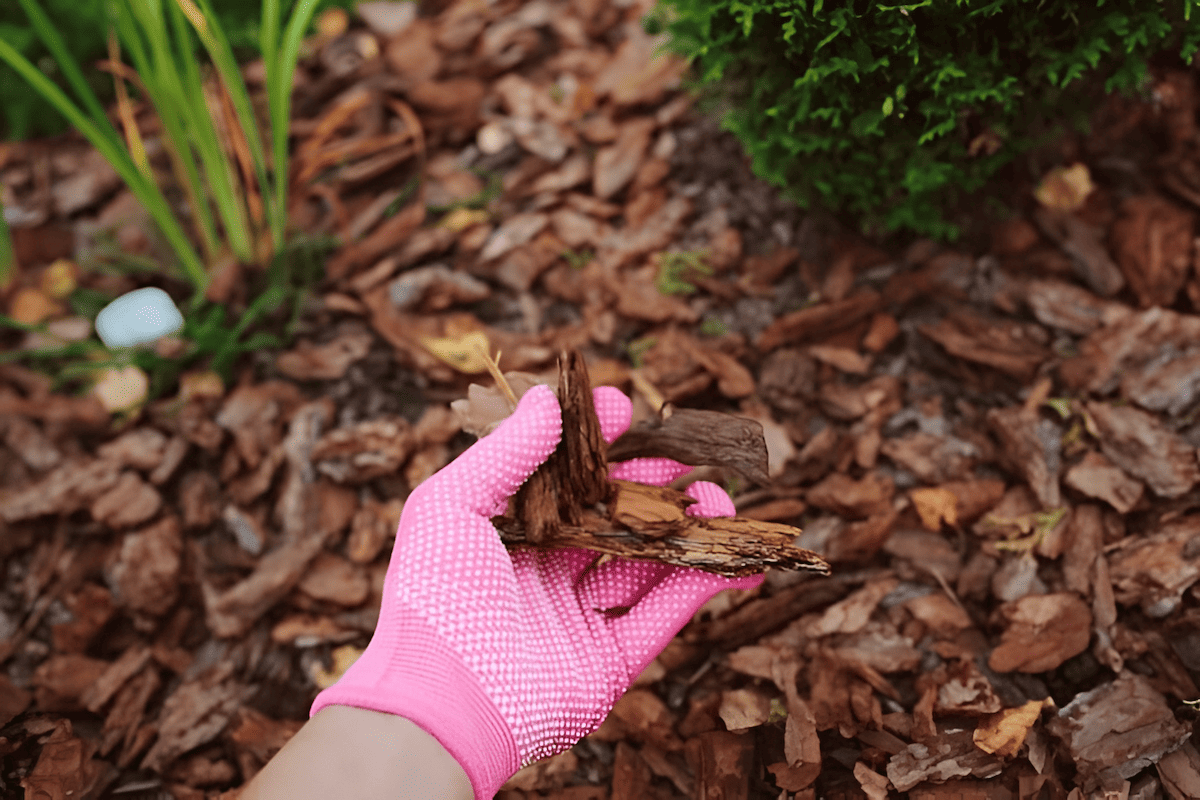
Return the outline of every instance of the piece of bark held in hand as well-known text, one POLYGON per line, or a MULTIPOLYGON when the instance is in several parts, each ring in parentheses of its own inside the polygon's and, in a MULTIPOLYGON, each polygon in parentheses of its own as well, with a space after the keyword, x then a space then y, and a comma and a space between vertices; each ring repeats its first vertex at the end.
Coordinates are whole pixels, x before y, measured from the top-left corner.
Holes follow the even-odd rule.
MULTIPOLYGON (((830 566, 817 554, 793 545, 798 530, 789 526, 739 518, 704 518, 685 515, 676 523, 651 523, 647 532, 621 528, 593 514, 586 517, 582 526, 562 525, 539 545, 546 547, 580 547, 620 557, 655 561, 702 570, 732 577, 756 574, 771 566, 784 569, 805 570, 828 574, 830 566)), ((511 547, 531 544, 520 521, 509 517, 500 516, 491 518, 505 544, 511 547)))
MULTIPOLYGON (((560 357, 558 393, 562 414, 562 442, 514 496, 512 517, 492 517, 506 545, 563 546, 583 547, 612 555, 661 561, 727 575, 750 575, 770 565, 828 573, 829 565, 815 553, 794 546, 799 530, 787 526, 736 518, 701 519, 684 513, 693 500, 680 491, 609 479, 602 438, 586 367, 578 351, 560 357)), ((766 474, 765 446, 759 429, 756 444, 761 451, 760 468, 766 474)), ((732 419, 721 414, 707 417, 713 427, 732 419)))
POLYGON ((768 454, 761 424, 754 420, 712 411, 692 409, 671 409, 668 405, 661 418, 645 421, 630 429, 609 446, 607 457, 610 462, 646 457, 669 458, 690 466, 728 466, 758 485, 769 484, 768 454))
POLYGON ((587 371, 582 355, 573 351, 559 358, 558 398, 562 411, 562 439, 553 453, 531 476, 514 497, 515 517, 521 521, 531 544, 543 544, 561 524, 579 525, 583 517, 584 509, 607 499, 609 490, 602 438, 587 371))

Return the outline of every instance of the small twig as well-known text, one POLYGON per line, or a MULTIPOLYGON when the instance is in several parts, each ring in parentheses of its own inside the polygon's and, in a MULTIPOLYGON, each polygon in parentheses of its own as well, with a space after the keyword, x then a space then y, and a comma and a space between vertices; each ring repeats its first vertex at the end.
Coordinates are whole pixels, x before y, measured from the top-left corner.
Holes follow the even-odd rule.
POLYGON ((479 345, 478 350, 483 358, 486 368, 509 403, 510 411, 515 410, 518 404, 518 398, 500 369, 499 364, 502 352, 498 350, 494 359, 488 354, 486 347, 479 345))

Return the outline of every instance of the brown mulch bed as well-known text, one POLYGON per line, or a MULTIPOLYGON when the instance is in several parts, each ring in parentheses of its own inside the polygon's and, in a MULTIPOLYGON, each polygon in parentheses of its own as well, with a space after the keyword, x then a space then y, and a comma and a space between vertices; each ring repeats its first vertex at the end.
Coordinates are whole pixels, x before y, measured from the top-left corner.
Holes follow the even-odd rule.
MULTIPOLYGON (((622 387, 646 417, 654 393, 679 406, 716 409, 760 420, 771 452, 771 482, 757 487, 718 471, 744 516, 802 526, 801 544, 828 557, 832 577, 770 571, 762 589, 716 597, 645 672, 594 736, 512 778, 501 798, 959 798, 1200 797, 1200 755, 1191 743, 1200 674, 1200 465, 1200 250, 1195 73, 1156 71, 1155 104, 1112 99, 1089 136, 1062 141, 1054 157, 1088 164, 1098 187, 1073 211, 1036 204, 1030 185, 1012 185, 1013 214, 977 250, 921 242, 888 251, 818 215, 800 213, 751 176, 738 146, 679 89, 683 66, 660 56, 637 22, 647 7, 583 0, 482 3, 464 0, 374 16, 315 46, 299 77, 295 107, 296 228, 343 239, 291 351, 248 359, 235 386, 160 400, 118 425, 92 398, 51 393, 49 379, 9 363, 0 368, 0 796, 230 798, 302 724, 312 699, 370 639, 397 517, 409 490, 471 443, 447 406, 477 380, 445 360, 473 332, 503 352, 505 370, 549 371, 561 349, 581 349, 596 383, 622 387), (700 251, 707 268, 690 270, 676 254, 700 251), (663 274, 690 285, 693 292, 663 293, 663 274)), ((23 285, 36 286, 43 266, 106 226, 128 253, 155 252, 128 197, 80 143, 71 140, 8 146, 0 170, 5 206, 15 210, 23 285)), ((232 267, 213 286, 214 300, 244 304, 245 277, 232 267)), ((87 273, 84 284, 116 293, 138 285, 128 278, 87 273)))

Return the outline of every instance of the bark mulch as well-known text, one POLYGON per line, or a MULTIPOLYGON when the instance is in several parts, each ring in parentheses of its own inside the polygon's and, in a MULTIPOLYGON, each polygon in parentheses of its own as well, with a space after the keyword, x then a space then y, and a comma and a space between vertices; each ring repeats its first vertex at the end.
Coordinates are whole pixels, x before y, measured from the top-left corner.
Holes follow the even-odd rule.
MULTIPOLYGON (((733 413, 763 423, 770 480, 755 484, 731 471, 701 470, 730 488, 742 516, 803 527, 799 543, 831 561, 831 577, 771 570, 762 589, 716 597, 645 672, 599 731, 569 751, 521 771, 501 798, 965 798, 1200 797, 1200 755, 1191 742, 1200 674, 1200 423, 1200 272, 1196 74, 1155 70, 1154 102, 1111 99, 1088 136, 1063 139, 1042 164, 1083 162, 1097 187, 1080 193, 1078 170, 1041 186, 1014 178, 1007 199, 1015 210, 979 247, 877 247, 818 214, 801 214, 752 177, 738 148, 679 86, 686 73, 637 24, 648 4, 569 0, 364 4, 363 19, 316 42, 299 75, 295 103, 295 227, 341 238, 291 350, 246 358, 232 387, 190 378, 179 394, 116 420, 91 397, 52 392, 50 379, 9 363, 0 367, 0 795, 31 798, 231 798, 305 720, 311 699, 361 651, 374 628, 394 527, 408 492, 471 443, 448 404, 488 378, 474 361, 476 341, 503 351, 503 369, 551 374, 561 350, 584 352, 593 383, 621 386, 643 419, 661 402, 733 413)), ((155 245, 131 200, 84 145, 63 139, 7 147, 0 172, 28 288, 55 257, 107 248, 153 257, 155 245)), ((236 308, 254 276, 229 266, 210 295, 236 308)), ((115 292, 139 285, 129 278, 85 271, 83 285, 115 292)))

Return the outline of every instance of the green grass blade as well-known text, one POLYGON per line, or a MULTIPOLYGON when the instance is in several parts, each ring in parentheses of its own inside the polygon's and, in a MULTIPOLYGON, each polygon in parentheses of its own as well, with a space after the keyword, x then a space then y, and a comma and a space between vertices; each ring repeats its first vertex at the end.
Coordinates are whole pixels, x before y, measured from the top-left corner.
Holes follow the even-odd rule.
POLYGON ((202 263, 157 186, 143 175, 124 148, 124 144, 111 125, 101 126, 91 119, 55 84, 6 41, 0 40, 0 58, 29 83, 37 92, 60 112, 106 159, 146 209, 174 250, 193 286, 200 292, 207 286, 208 279, 202 263))
MULTIPOLYGON (((284 219, 284 228, 286 228, 286 192, 288 177, 287 144, 287 131, 281 132, 277 125, 275 109, 279 71, 278 48, 282 15, 281 0, 263 0, 260 36, 260 49, 263 59, 268 100, 268 114, 273 176, 271 204, 284 219), (281 136, 283 144, 281 149, 281 136)), ((279 238, 284 233, 274 225, 271 233, 276 239, 275 248, 277 253, 282 251, 284 244, 279 238)))
POLYGON ((15 275, 16 264, 15 255, 10 230, 4 216, 3 202, 0 202, 0 291, 7 289, 10 282, 15 275))
MULTIPOLYGON (((236 165, 223 147, 204 94, 202 79, 194 59, 194 49, 189 27, 180 9, 173 0, 167 0, 174 39, 180 61, 179 70, 181 78, 185 81, 182 98, 190 123, 189 127, 215 205, 221 218, 227 240, 235 256, 244 263, 251 263, 254 259, 255 251, 248 214, 236 165)), ((163 51, 169 53, 167 43, 163 51)))
POLYGON ((292 84, 299 55, 300 46, 316 8, 317 0, 298 0, 285 30, 281 47, 275 60, 274 78, 267 86, 276 181, 276 206, 286 213, 288 186, 288 138, 292 84))
POLYGON ((190 125, 185 107, 187 94, 176 73, 174 61, 159 45, 165 43, 166 34, 159 8, 153 6, 154 0, 133 0, 116 8, 115 20, 120 38, 164 127, 166 147, 177 179, 188 198, 194 224, 199 234, 207 261, 214 259, 220 249, 220 242, 201 176, 185 131, 190 125), (149 38, 152 51, 148 50, 144 37, 149 38))
POLYGON ((77 62, 50 19, 35 0, 19 0, 35 31, 62 70, 67 80, 88 113, 96 120, 107 119, 103 107, 87 82, 77 62))
MULTIPOLYGON (((209 55, 233 106, 237 121, 249 150, 250 158, 263 199, 269 224, 277 214, 273 207, 262 140, 247 90, 229 44, 207 0, 203 0, 197 5, 190 0, 175 0, 171 10, 180 18, 185 16, 197 34, 209 55)), ((239 201, 239 205, 245 214, 245 204, 239 201)), ((242 197, 240 191, 234 199, 242 197)), ((249 248, 253 253, 253 244, 249 248)))
POLYGON ((260 33, 260 49, 264 62, 268 88, 273 82, 274 73, 278 68, 276 58, 282 14, 280 0, 263 0, 260 33))

